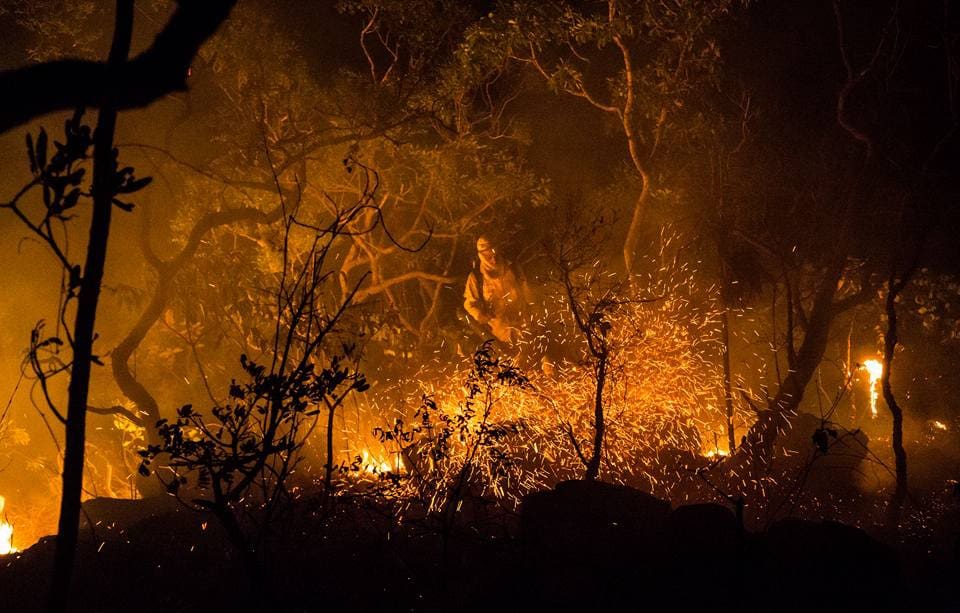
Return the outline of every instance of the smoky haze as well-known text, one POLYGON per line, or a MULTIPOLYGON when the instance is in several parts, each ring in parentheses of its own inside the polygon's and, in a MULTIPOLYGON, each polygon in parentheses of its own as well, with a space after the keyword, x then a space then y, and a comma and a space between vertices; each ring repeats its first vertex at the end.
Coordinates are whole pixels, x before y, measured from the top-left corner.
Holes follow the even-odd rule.
MULTIPOLYGON (((272 371, 304 342, 304 361, 366 376, 348 395, 304 395, 312 422, 290 435, 289 505, 320 492, 374 497, 402 522, 421 511, 447 539, 464 499, 474 494, 515 516, 524 497, 576 479, 628 485, 673 504, 712 502, 736 508, 746 529, 761 531, 787 516, 841 521, 886 537, 899 457, 888 395, 899 401, 912 495, 892 543, 945 552, 951 539, 948 493, 960 461, 960 410, 954 373, 960 345, 956 18, 927 3, 880 3, 712 2, 663 15, 623 8, 620 21, 608 22, 607 3, 393 2, 275 2, 241 1, 193 61, 185 90, 120 114, 115 138, 120 164, 153 181, 114 210, 97 322, 87 428, 84 499, 146 499, 164 494, 155 477, 181 474, 162 462, 160 419, 213 419, 215 407, 237 407, 258 364, 272 371), (480 380, 503 386, 481 413, 472 412, 480 380), (892 358, 887 393, 863 362, 892 358), (893 308, 899 343, 884 353, 893 308), (303 334, 298 327, 304 312, 315 318, 303 334), (494 263, 477 252, 480 236, 494 263)), ((64 433, 29 362, 31 330, 64 339, 73 324, 75 304, 60 313, 67 279, 56 257, 7 206, 0 210, 0 404, 0 496, 20 550, 56 532, 64 433)), ((112 3, 43 1, 0 6, 0 72, 66 57, 105 59, 114 27, 112 3)), ((33 179, 24 136, 62 141, 67 112, 41 116, 0 136, 0 203, 33 179)), ((174 2, 138 3, 131 56, 149 47, 172 14, 174 2)), ((51 230, 71 261, 81 262, 88 244, 89 205, 51 230)), ((243 523, 274 504, 238 494, 235 509, 243 523)), ((56 407, 66 407, 68 372, 49 379, 48 395, 56 407)), ((206 494, 208 473, 183 478, 184 490, 206 494)), ((27 194, 21 209, 39 216, 44 200, 39 190, 27 194)), ((48 368, 70 359, 67 346, 41 356, 48 368)), ((183 436, 203 438, 196 423, 183 436)))

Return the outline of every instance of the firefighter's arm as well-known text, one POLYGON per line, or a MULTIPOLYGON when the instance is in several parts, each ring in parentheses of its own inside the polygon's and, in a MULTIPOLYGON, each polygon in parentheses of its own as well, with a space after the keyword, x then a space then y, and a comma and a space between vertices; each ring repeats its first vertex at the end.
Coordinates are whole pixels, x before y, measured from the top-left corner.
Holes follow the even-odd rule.
POLYGON ((486 323, 490 320, 490 316, 486 313, 482 307, 483 302, 482 298, 479 294, 480 290, 479 285, 474 274, 469 274, 464 293, 464 308, 468 314, 480 323, 486 323))

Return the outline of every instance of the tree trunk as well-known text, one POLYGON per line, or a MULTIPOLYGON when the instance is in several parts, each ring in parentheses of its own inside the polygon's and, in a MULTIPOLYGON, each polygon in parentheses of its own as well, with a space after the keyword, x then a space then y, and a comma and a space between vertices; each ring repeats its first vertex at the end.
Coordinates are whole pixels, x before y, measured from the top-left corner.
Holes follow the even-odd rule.
POLYGON ((802 400, 806 388, 822 359, 828 343, 830 330, 836 311, 833 301, 843 268, 842 261, 838 261, 825 273, 818 286, 802 343, 796 354, 795 363, 790 366, 790 370, 769 406, 769 410, 762 412, 758 420, 750 429, 741 448, 741 457, 751 460, 756 471, 767 465, 772 457, 774 443, 780 431, 788 427, 802 400))
POLYGON ((598 477, 601 460, 605 427, 603 404, 603 394, 605 385, 607 354, 599 355, 596 373, 596 382, 594 426, 594 436, 591 456, 586 466, 584 479, 590 481, 594 480, 598 477))
POLYGON ((168 300, 170 281, 162 270, 158 278, 158 284, 153 298, 129 333, 111 352, 111 365, 113 377, 123 394, 134 403, 142 425, 147 431, 148 443, 153 444, 160 444, 155 425, 160 418, 158 403, 145 386, 136 379, 130 367, 129 362, 133 353, 162 314, 168 300))
POLYGON ((325 471, 324 478, 324 486, 325 492, 332 492, 333 464, 333 449, 334 445, 333 438, 334 428, 335 406, 329 406, 328 411, 326 433, 326 451, 327 459, 324 467, 325 471))
MULTIPOLYGON (((160 316, 167 301, 168 291, 165 275, 161 270, 155 295, 130 332, 111 352, 111 366, 113 377, 122 393, 134 403, 136 413, 139 419, 138 425, 144 427, 148 445, 161 445, 156 425, 160 418, 160 412, 158 402, 144 385, 134 376, 129 363, 133 353, 143 340, 150 329, 160 316)), ((141 496, 148 498, 155 498, 167 494, 162 485, 156 478, 142 476, 137 474, 137 488, 141 496)))
POLYGON ((631 280, 633 273, 633 265, 640 236, 640 232, 645 212, 650 189, 649 186, 649 177, 643 168, 638 165, 637 170, 641 178, 642 186, 640 194, 635 202, 630 224, 625 239, 623 249, 623 254, 627 278, 631 280))
POLYGON ((729 320, 729 309, 725 308, 721 319, 722 327, 723 359, 724 378, 723 382, 724 386, 724 395, 727 425, 728 453, 731 454, 735 451, 736 445, 734 423, 734 407, 732 391, 730 351, 729 320))
MULTIPOLYGON (((94 139, 93 211, 85 263, 80 284, 74 328, 73 358, 68 396, 62 495, 55 553, 49 610, 56 613, 65 610, 69 594, 70 582, 77 545, 84 463, 85 424, 93 350, 95 321, 104 268, 113 204, 116 163, 113 146, 117 115, 116 107, 108 99, 100 107, 94 139)), ((115 27, 108 63, 117 67, 125 62, 130 48, 133 20, 133 0, 117 0, 115 27)))
POLYGON ((884 338, 883 368, 881 378, 882 394, 892 417, 892 446, 895 458, 895 470, 896 480, 895 489, 886 509, 886 528, 895 532, 898 528, 902 507, 907 494, 907 456, 903 444, 903 414, 893 394, 890 378, 895 349, 898 341, 897 334, 896 298, 905 284, 905 279, 897 284, 892 275, 889 281, 886 302, 887 327, 884 338))

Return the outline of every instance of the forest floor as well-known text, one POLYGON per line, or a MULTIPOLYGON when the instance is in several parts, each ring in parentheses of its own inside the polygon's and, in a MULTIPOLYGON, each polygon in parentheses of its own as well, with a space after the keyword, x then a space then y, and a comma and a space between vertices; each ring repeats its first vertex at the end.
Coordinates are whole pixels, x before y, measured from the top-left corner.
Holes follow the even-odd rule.
MULTIPOLYGON (((87 513, 70 602, 72 611, 513 611, 566 610, 582 606, 598 611, 642 610, 661 603, 673 610, 748 611, 960 611, 960 571, 956 533, 938 554, 884 544, 860 529, 834 522, 787 519, 776 522, 763 532, 744 531, 729 508, 711 503, 676 507, 632 488, 596 482, 569 481, 525 498, 518 514, 498 514, 468 501, 460 510, 461 520, 448 529, 419 520, 398 524, 387 507, 367 496, 327 500, 321 495, 303 497, 259 549, 260 569, 246 568, 215 520, 161 499, 130 501, 96 499, 84 504, 87 513)), ((55 539, 47 537, 25 551, 0 559, 0 590, 4 612, 42 611, 55 539)))

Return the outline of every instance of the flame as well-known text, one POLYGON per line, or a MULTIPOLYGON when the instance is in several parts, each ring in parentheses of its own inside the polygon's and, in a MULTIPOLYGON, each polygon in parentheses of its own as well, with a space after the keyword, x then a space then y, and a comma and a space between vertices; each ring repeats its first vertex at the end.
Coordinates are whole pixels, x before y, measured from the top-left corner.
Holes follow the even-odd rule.
POLYGON ((932 420, 930 423, 933 428, 937 430, 945 431, 949 429, 946 423, 938 420, 932 420))
POLYGON ((382 457, 376 457, 372 456, 367 448, 361 449, 362 471, 373 474, 382 474, 392 472, 396 472, 391 464, 382 457))
MULTIPOLYGON (((8 555, 17 551, 13 545, 13 525, 4 520, 0 520, 0 555, 8 555)), ((2 514, 5 504, 5 498, 0 495, 0 514, 2 514)))
POLYGON ((863 361, 862 368, 866 370, 869 376, 870 401, 871 417, 877 418, 877 406, 879 395, 879 382, 883 372, 883 365, 879 360, 873 359, 863 361))

